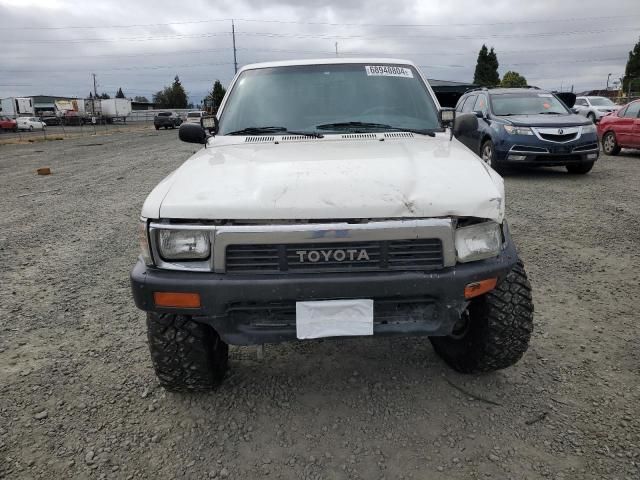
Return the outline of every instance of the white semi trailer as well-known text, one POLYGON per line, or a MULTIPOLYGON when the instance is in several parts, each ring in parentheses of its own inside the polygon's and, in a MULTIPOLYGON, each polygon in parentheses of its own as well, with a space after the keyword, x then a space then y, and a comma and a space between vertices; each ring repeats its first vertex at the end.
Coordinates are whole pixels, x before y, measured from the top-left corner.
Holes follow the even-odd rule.
POLYGON ((30 97, 8 97, 0 100, 2 109, 2 115, 7 117, 16 118, 22 116, 34 116, 34 110, 33 99, 30 97))

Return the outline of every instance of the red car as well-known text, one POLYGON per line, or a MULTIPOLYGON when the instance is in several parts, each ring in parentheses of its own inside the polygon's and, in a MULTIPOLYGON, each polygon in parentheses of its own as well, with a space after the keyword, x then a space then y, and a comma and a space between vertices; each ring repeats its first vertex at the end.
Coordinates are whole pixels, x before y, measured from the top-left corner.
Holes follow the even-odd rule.
POLYGON ((604 153, 608 155, 616 155, 620 152, 621 148, 633 148, 640 149, 640 100, 636 100, 624 106, 617 112, 602 117, 597 127, 598 131, 598 136, 601 140, 604 153))
POLYGON ((14 120, 4 116, 0 116, 0 131, 4 130, 17 131, 17 122, 14 120))

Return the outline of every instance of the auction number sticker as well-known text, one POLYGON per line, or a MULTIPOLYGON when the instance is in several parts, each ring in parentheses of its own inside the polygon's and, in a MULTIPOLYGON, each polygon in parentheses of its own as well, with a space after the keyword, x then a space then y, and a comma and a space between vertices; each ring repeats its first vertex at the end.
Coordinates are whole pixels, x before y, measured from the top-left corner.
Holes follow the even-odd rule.
POLYGON ((413 74, 411 69, 403 67, 397 66, 365 66, 367 76, 387 76, 394 77, 413 78, 413 74))

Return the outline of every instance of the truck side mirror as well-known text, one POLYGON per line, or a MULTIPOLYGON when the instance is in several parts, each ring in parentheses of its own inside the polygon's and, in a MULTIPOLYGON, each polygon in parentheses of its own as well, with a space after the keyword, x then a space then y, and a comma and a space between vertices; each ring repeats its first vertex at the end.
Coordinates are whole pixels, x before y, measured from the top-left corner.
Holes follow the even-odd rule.
POLYGON ((456 117, 456 111, 452 108, 444 107, 439 110, 439 119, 442 127, 445 128, 449 127, 453 124, 456 117))
POLYGON ((468 113, 460 115, 455 118, 453 126, 453 133, 455 137, 463 136, 470 134, 478 129, 478 119, 475 114, 468 113))
POLYGON ((189 143, 205 144, 207 139, 207 133, 203 127, 197 124, 193 124, 183 123, 179 129, 179 140, 189 143))

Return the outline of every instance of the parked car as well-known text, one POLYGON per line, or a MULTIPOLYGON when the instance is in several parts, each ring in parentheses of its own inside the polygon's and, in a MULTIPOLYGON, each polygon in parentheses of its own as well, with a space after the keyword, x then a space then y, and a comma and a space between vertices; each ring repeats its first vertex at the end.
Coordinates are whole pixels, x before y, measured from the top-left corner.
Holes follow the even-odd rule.
POLYGON ((61 125, 62 122, 60 118, 54 115, 52 116, 45 116, 41 117, 41 120, 48 126, 56 126, 61 125))
POLYGON ((598 125, 598 135, 602 143, 603 151, 608 155, 616 155, 620 152, 621 148, 640 148, 640 100, 636 100, 624 106, 615 113, 603 117, 598 125))
POLYGON ((244 66, 237 74, 216 117, 204 116, 202 125, 185 124, 180 127, 180 139, 203 147, 151 192, 143 205, 139 233, 141 254, 130 275, 135 305, 146 311, 150 354, 160 384, 171 391, 195 391, 211 389, 224 379, 228 363, 228 345, 254 345, 328 337, 402 335, 429 336, 436 352, 453 368, 466 374, 493 371, 515 364, 527 349, 533 327, 531 288, 505 219, 503 179, 449 133, 452 126, 460 133, 477 128, 478 118, 467 115, 455 120, 453 109, 437 109, 437 100, 416 65, 399 59, 335 59, 267 63, 244 66))
POLYGON ((190 111, 192 112, 188 112, 186 118, 185 123, 191 123, 200 124, 201 120, 202 117, 206 115, 206 112, 202 111, 190 111))
POLYGON ((585 118, 575 114, 567 106, 568 96, 564 96, 562 101, 557 95, 532 87, 530 88, 518 88, 474 89, 464 94, 458 102, 456 109, 460 114, 469 113, 478 116, 478 130, 465 134, 456 134, 457 138, 478 155, 493 168, 499 171, 508 166, 565 166, 569 173, 584 174, 590 171, 599 155, 599 147, 595 125, 585 118))
POLYGON ((37 117, 18 117, 16 121, 17 121, 17 128, 20 130, 26 130, 30 131, 37 130, 42 130, 46 129, 46 124, 37 117))
POLYGON ((618 111, 621 107, 615 104, 613 101, 606 97, 596 96, 578 96, 576 100, 573 108, 575 112, 586 117, 594 123, 596 123, 604 116, 612 112, 618 111))
POLYGON ((158 130, 162 127, 166 128, 175 128, 181 125, 182 119, 174 112, 159 112, 154 118, 154 125, 156 130, 158 130))
POLYGON ((17 124, 16 120, 10 118, 5 116, 0 116, 0 131, 13 131, 13 132, 17 131, 17 124))

